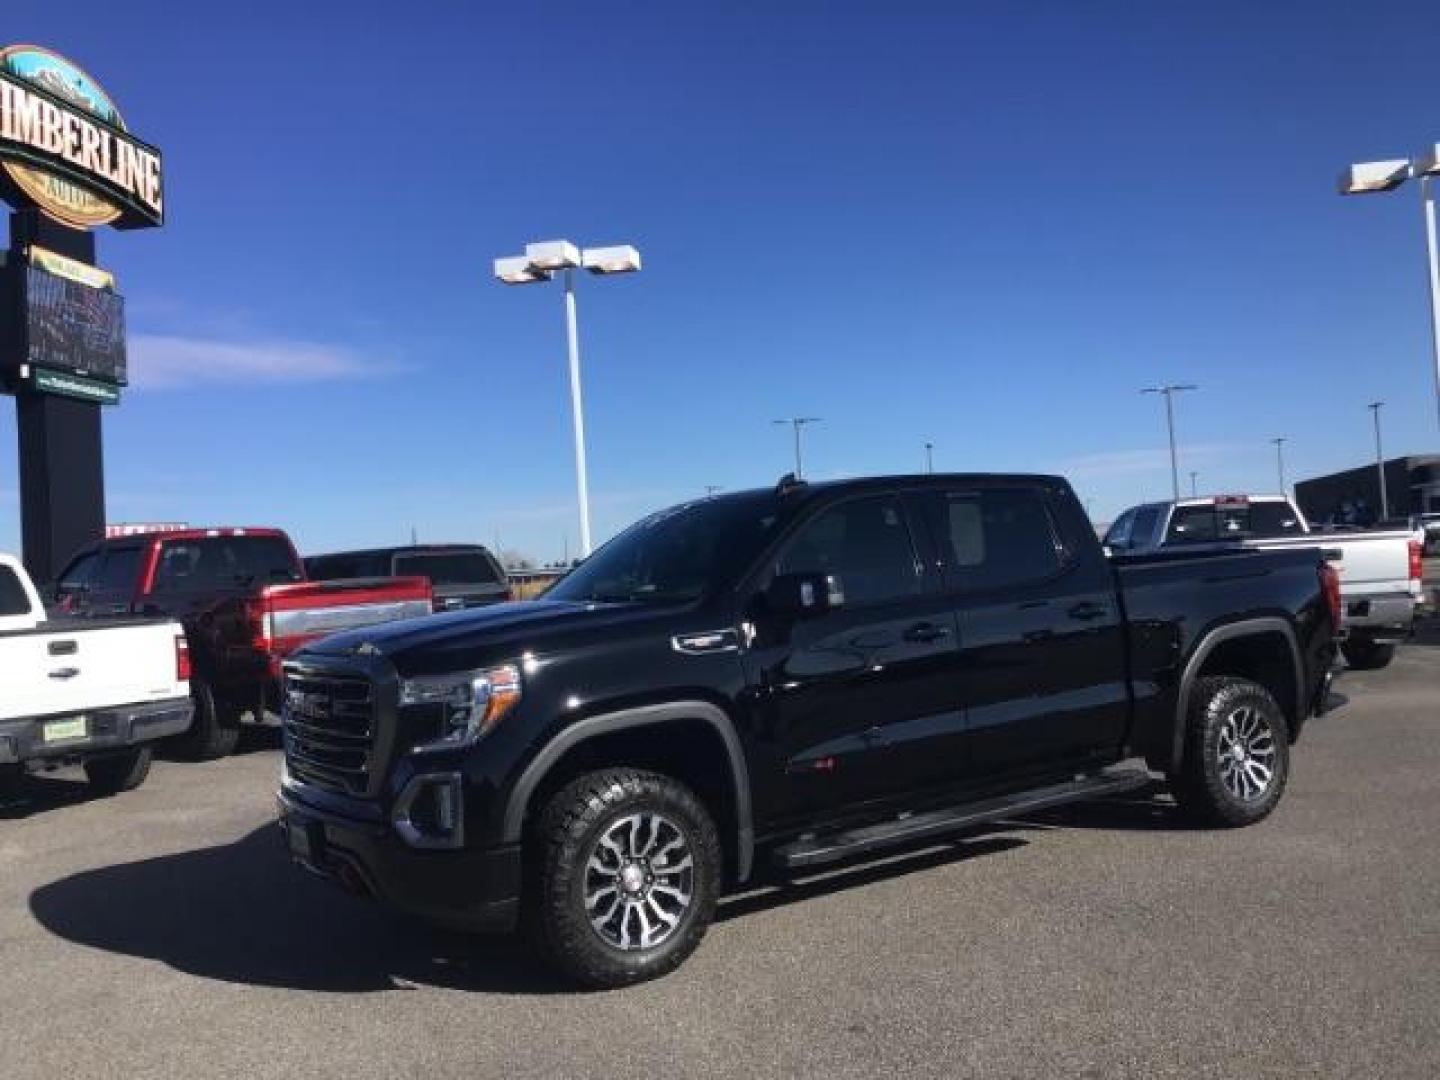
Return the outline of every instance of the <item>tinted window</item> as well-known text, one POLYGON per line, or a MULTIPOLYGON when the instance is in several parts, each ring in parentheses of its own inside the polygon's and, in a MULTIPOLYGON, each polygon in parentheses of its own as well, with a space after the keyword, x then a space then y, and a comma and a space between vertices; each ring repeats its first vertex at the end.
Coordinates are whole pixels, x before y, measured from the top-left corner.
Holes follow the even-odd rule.
POLYGON ((1250 535, 1259 538, 1269 538, 1299 535, 1302 531, 1297 517, 1294 511, 1288 504, 1279 502, 1254 503, 1250 508, 1249 523, 1250 535))
POLYGON ((12 616, 28 614, 31 609, 28 595, 22 586, 18 576, 12 568, 0 566, 0 616, 12 616))
POLYGON ((366 577, 390 577, 389 559, 382 553, 351 553, 314 557, 306 560, 307 574, 313 580, 331 580, 366 577))
POLYGON ((996 490, 972 493, 955 493, 946 496, 944 525, 949 548, 947 561, 953 577, 962 587, 974 589, 998 588, 1049 577, 1061 569, 1065 555, 1044 497, 1040 492, 1017 490, 996 490))
POLYGON ((809 523, 789 543, 775 565, 775 573, 817 573, 837 576, 848 604, 864 604, 917 594, 922 587, 911 537, 897 504, 889 498, 871 498, 846 503, 826 511, 809 523))
POLYGON ((1144 547, 1152 544, 1162 510, 1161 506, 1137 507, 1131 532, 1131 544, 1137 546, 1144 547))
POLYGON ((141 554, 140 548, 136 547, 110 549, 105 555, 99 574, 92 587, 96 591, 131 592, 135 588, 141 554))
POLYGON ((1103 543, 1119 548, 1128 545, 1131 535, 1131 528, 1134 517, 1134 510, 1132 509, 1124 512, 1112 525, 1106 534, 1103 543))
POLYGON ((220 589, 289 582, 300 579, 291 550, 283 537, 237 536, 167 541, 163 545, 154 585, 155 591, 174 591, 220 589))
POLYGON ((777 526, 777 499, 768 492, 752 492, 684 504, 646 517, 603 546, 544 594, 550 599, 573 601, 677 601, 696 599, 729 583, 758 556, 777 526))
POLYGON ((87 553, 74 560, 61 575, 60 588, 64 590, 78 590, 89 585, 99 565, 100 557, 98 553, 87 553))
POLYGON ((449 553, 421 553, 397 556, 394 562, 394 571, 397 576, 426 576, 434 585, 493 584, 501 580, 496 567, 484 552, 453 552, 449 553))
POLYGON ((1300 524, 1293 510, 1285 503, 1264 502, 1255 504, 1185 506, 1176 509, 1167 532, 1166 543, 1195 543, 1252 538, 1274 538, 1301 534, 1300 524))
POLYGON ((1218 534, 1217 518, 1213 506, 1178 506, 1172 515, 1167 531, 1166 543, 1196 543, 1216 541, 1218 534))

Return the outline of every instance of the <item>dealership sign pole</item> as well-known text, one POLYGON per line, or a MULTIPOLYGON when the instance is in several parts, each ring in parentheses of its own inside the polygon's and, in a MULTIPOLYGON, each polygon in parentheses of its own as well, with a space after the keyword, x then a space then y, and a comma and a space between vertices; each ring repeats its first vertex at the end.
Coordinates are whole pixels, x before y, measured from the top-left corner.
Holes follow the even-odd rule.
POLYGON ((129 132, 117 107, 95 79, 69 60, 35 45, 0 47, 0 196, 12 205, 9 247, 0 270, 0 391, 16 396, 24 560, 34 578, 50 582, 75 549, 102 535, 105 527, 101 406, 117 404, 127 379, 124 304, 112 275, 96 266, 94 227, 133 229, 160 226, 165 219, 161 153, 129 132))

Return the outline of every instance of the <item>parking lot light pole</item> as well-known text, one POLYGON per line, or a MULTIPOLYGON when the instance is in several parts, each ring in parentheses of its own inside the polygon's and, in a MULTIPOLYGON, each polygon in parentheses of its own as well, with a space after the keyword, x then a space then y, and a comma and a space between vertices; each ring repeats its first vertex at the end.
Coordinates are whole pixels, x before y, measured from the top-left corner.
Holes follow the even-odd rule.
POLYGON ((1144 388, 1139 392, 1143 394, 1161 394, 1165 400, 1171 471, 1172 475, 1172 496, 1175 501, 1181 499, 1178 478, 1178 465, 1174 425, 1173 394, 1199 389, 1195 384, 1167 384, 1163 386, 1144 388))
POLYGON ((1286 478, 1283 446, 1288 439, 1285 437, 1275 437, 1270 440, 1276 448, 1279 483, 1279 491, 1283 496, 1286 492, 1286 478))
POLYGON ((924 445, 926 456, 926 468, 927 474, 933 474, 934 470, 933 465, 933 443, 926 441, 924 445))
POLYGON ((1196 470, 1191 470, 1189 474, 1191 486, 1191 492, 1192 498, 1197 497, 1197 478, 1198 474, 1196 470))
POLYGON ((1419 179, 1426 246, 1437 420, 1440 420, 1440 247, 1437 242, 1434 178, 1440 175, 1440 144, 1431 144, 1415 160, 1397 159, 1351 165, 1341 175, 1338 188, 1342 195, 1374 194, 1392 191, 1410 179, 1419 179))
POLYGON ((793 427, 795 468, 794 473, 796 480, 803 479, 803 469, 801 435, 801 430, 805 425, 821 422, 823 418, 798 416, 773 420, 772 424, 781 425, 789 424, 793 427))
POLYGON ((1367 406, 1373 414, 1376 454, 1376 464, 1379 481, 1381 508, 1380 521, 1389 518, 1388 498, 1381 439, 1380 416, 1380 409, 1384 406, 1384 401, 1374 401, 1367 406))
POLYGON ((569 241, 558 240, 527 244, 524 255, 494 259, 494 276, 505 284, 520 285, 552 281, 556 273, 563 271, 568 355, 581 538, 581 558, 589 557, 592 549, 581 379, 575 295, 574 270, 582 267, 595 275, 635 272, 641 268, 640 254, 633 246, 626 245, 581 249, 569 241))

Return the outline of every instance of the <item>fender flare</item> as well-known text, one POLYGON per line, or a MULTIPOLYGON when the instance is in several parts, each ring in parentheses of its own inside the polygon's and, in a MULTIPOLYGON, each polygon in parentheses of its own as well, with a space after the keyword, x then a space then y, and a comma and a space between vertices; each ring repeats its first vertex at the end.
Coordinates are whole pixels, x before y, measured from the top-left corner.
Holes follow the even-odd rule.
POLYGON ((1304 710, 1304 671, 1299 648, 1294 630, 1288 622, 1278 617, 1256 617, 1222 625, 1208 632, 1196 646, 1185 666, 1180 685, 1169 762, 1171 772, 1179 767, 1182 755, 1184 735, 1194 684, 1205 661, 1216 648, 1227 641, 1278 632, 1286 642, 1292 661, 1295 708, 1304 710))
POLYGON ((547 773, 569 750, 590 739, 613 732, 678 721, 700 721, 709 726, 725 747, 732 784, 736 822, 735 838, 737 877, 742 882, 749 878, 753 863, 754 839, 749 772, 740 742, 731 719, 717 705, 702 701, 681 701, 633 708, 587 717, 561 730, 543 746, 522 772, 510 792, 505 805, 502 841, 508 844, 521 842, 526 808, 536 788, 547 773))

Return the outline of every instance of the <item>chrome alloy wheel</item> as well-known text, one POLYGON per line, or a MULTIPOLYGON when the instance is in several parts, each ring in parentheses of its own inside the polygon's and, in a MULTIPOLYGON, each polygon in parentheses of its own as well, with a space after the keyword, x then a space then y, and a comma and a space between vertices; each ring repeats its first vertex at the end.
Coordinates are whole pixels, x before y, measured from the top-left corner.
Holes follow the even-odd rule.
POLYGON ((655 948, 670 937, 688 910, 694 895, 694 864, 686 835, 675 823, 660 814, 644 811, 618 819, 595 841, 585 867, 584 900, 587 916, 596 933, 610 946, 629 951, 655 948))
POLYGON ((1253 801, 1264 797, 1273 782, 1277 749, 1273 733, 1268 721, 1261 711, 1251 705, 1242 705, 1228 715, 1220 728, 1217 749, 1220 778, 1230 794, 1243 801, 1253 801))

